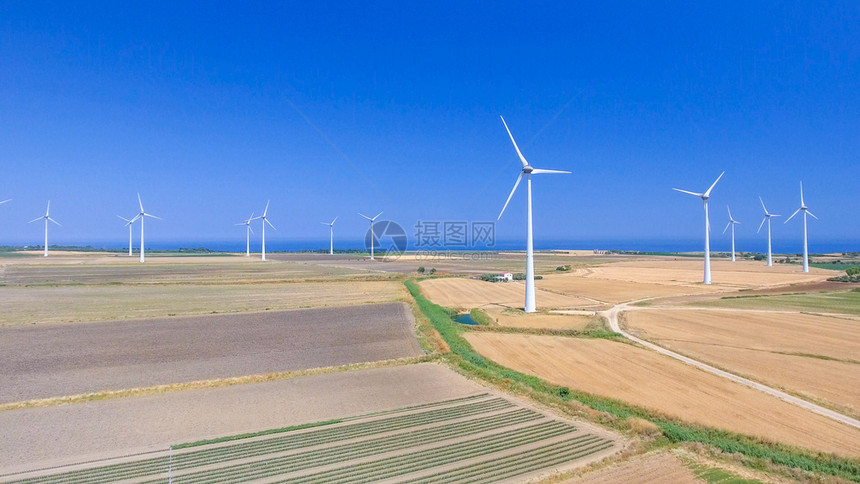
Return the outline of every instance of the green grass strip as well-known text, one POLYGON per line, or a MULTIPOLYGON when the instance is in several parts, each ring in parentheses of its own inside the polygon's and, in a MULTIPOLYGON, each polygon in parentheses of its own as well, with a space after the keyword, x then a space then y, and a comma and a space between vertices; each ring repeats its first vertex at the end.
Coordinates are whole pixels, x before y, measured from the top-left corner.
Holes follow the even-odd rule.
POLYGON ((211 439, 200 440, 193 442, 178 444, 171 447, 175 450, 213 444, 250 438, 288 432, 293 431, 335 424, 343 422, 342 418, 324 421, 304 424, 280 428, 270 429, 257 432, 239 434, 211 439))
POLYGON ((768 465, 766 461, 815 473, 833 475, 860 483, 860 460, 841 457, 830 454, 809 452, 786 445, 766 442, 748 436, 678 421, 623 402, 552 384, 539 378, 509 369, 483 357, 474 350, 462 334, 470 329, 456 323, 450 318, 456 312, 433 303, 421 295, 420 290, 413 280, 406 280, 405 284, 420 310, 448 345, 453 355, 448 359, 464 372, 484 379, 495 384, 508 384, 513 382, 538 395, 562 402, 575 400, 591 408, 621 418, 636 417, 651 421, 661 427, 666 437, 673 442, 698 442, 715 447, 724 452, 741 454, 747 458, 746 465, 765 470, 768 465))

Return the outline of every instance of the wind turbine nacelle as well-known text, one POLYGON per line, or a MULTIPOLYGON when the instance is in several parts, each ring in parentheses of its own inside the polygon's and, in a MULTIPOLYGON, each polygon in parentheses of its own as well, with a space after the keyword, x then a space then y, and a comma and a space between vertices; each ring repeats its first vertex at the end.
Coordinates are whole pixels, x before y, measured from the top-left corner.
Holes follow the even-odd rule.
POLYGON ((528 165, 527 165, 522 169, 523 173, 530 174, 531 174, 534 169, 532 166, 528 165))

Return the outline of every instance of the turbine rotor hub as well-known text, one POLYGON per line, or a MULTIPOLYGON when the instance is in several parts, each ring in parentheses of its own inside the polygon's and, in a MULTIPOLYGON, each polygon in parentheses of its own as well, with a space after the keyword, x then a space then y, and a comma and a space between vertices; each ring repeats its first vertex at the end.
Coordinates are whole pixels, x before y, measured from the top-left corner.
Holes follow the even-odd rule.
POLYGON ((530 174, 531 174, 533 170, 534 170, 532 166, 528 165, 527 165, 522 169, 523 173, 530 174))

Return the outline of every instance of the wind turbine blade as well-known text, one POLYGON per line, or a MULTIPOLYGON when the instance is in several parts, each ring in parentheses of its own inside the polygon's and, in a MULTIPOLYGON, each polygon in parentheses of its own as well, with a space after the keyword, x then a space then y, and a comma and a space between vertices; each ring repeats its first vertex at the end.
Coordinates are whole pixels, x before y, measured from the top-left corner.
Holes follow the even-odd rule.
POLYGON ((731 214, 730 208, 727 204, 727 210, 729 215, 730 221, 733 221, 733 218, 731 214))
POLYGON ((805 212, 817 220, 819 220, 817 216, 816 216, 808 210, 805 212))
POLYGON ((371 221, 373 220, 369 217, 360 213, 357 214, 364 218, 371 221))
POLYGON ((528 163, 522 154, 511 133, 503 117, 501 115, 500 117, 511 140, 524 169, 528 164, 528 163))
POLYGON ((793 217, 799 213, 801 209, 800 208, 792 214, 784 223, 788 223, 793 217))
POLYGON ((322 224, 327 226, 331 225, 331 224, 324 222, 319 222, 322 224))
POLYGON ((673 188, 673 190, 684 193, 692 195, 699 197, 701 197, 704 195, 701 193, 699 193, 688 191, 675 188, 673 188))
POLYGON ((721 173, 721 174, 710 187, 705 193, 704 196, 708 197, 715 186, 720 180, 721 179, 725 172, 725 171, 721 173))
POLYGON ((46 217, 47 219, 48 220, 56 224, 56 225, 60 226, 62 225, 53 219, 49 217, 46 217))
POLYGON ((261 218, 265 218, 267 214, 267 212, 269 205, 270 201, 267 201, 267 204, 265 208, 261 218))
POLYGON ((730 221, 726 226, 723 232, 721 233, 725 234, 725 233, 730 226, 731 226, 732 222, 730 221))
POLYGON ((569 174, 572 172, 568 171, 554 170, 538 169, 533 169, 532 174, 569 174))
POLYGON ((507 199, 505 204, 498 217, 497 220, 499 220, 504 212, 516 190, 521 181, 523 176, 523 172, 520 172, 514 186, 507 199))
POLYGON ((271 222, 267 219, 263 219, 268 225, 272 227, 272 229, 277 230, 271 222))
POLYGON ((336 216, 333 220, 330 225, 333 225, 337 219, 338 217, 336 216))
POLYGON ((375 216, 374 216, 372 220, 374 221, 384 212, 380 212, 375 216))
POLYGON ((254 232, 252 228, 251 228, 249 224, 248 229, 250 232, 250 233, 254 234, 254 232))
POLYGON ((766 214, 768 214, 768 212, 762 199, 759 195, 760 202, 762 206, 765 213, 766 214))
POLYGON ((28 223, 32 223, 43 219, 45 217, 41 216, 39 217, 28 222, 28 223))
POLYGON ((7 200, 0 201, 0 205, 1 204, 11 201, 13 199, 5 199, 7 200))
POLYGON ((142 214, 147 217, 149 217, 154 218, 159 220, 163 220, 163 219, 157 216, 150 214, 146 213, 142 214))
POLYGON ((802 180, 800 183, 801 205, 802 206, 804 206, 805 205, 804 200, 803 193, 802 180))
POLYGON ((144 207, 143 209, 141 198, 138 191, 137 195, 139 202, 140 212, 143 213, 144 211, 144 207))
POLYGON ((240 226, 248 225, 244 222, 240 223, 237 223, 233 225, 240 226))
POLYGON ((766 216, 765 216, 762 221, 757 231, 757 233, 761 233, 760 232, 764 224, 768 217, 766 216))
POLYGON ((45 216, 48 217, 49 215, 50 203, 50 199, 47 203, 46 214, 45 216))
POLYGON ((129 222, 132 223, 136 221, 141 218, 141 215, 139 214, 137 215, 129 222))
POLYGON ((117 217, 126 222, 130 222, 130 220, 118 215, 117 216, 117 217))

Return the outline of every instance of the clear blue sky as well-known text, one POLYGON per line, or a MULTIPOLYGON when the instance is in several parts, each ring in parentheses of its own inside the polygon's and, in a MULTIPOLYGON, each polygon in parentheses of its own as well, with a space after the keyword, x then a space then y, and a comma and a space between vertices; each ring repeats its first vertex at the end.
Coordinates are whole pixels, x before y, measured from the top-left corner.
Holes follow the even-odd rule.
MULTIPOLYGON (((25 222, 42 214, 47 199, 63 228, 52 229, 52 243, 125 242, 127 233, 115 215, 133 216, 139 190, 147 210, 166 219, 147 224, 148 241, 244 240, 243 228, 232 226, 271 199, 270 218, 278 228, 272 240, 327 238, 321 222, 340 216, 335 235, 356 240, 367 226, 354 212, 378 213, 409 227, 417 220, 495 220, 518 173, 515 155, 498 116, 504 115, 527 158, 537 167, 572 170, 573 175, 535 176, 535 227, 537 240, 701 238, 701 202, 670 189, 704 190, 723 169, 726 175, 711 197, 715 244, 723 247, 726 203, 743 223, 737 236, 752 238, 761 219, 758 195, 777 213, 788 215, 799 206, 798 181, 803 179, 808 206, 822 220, 811 225, 811 238, 860 241, 860 3, 856 2, 521 2, 432 2, 404 7, 402 2, 294 2, 247 6, 234 2, 56 2, 4 1, 0 5, 0 197, 15 199, 0 207, 0 243, 40 243, 41 226, 25 222)), ((499 238, 523 238, 526 195, 522 187, 497 228, 499 238)), ((776 226, 776 237, 794 251, 800 225, 776 226)))

